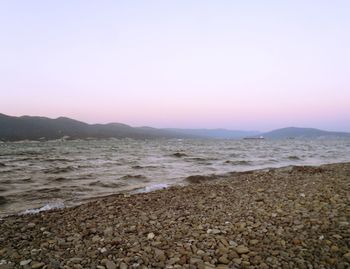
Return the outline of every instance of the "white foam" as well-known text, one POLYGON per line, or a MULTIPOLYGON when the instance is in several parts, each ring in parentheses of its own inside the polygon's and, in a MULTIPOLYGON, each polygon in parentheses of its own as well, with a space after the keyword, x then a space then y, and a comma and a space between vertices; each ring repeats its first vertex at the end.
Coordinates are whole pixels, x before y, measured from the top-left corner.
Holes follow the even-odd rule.
POLYGON ((168 188, 169 186, 169 184, 161 183, 157 184, 155 184, 148 186, 147 186, 139 192, 150 192, 161 189, 168 188))
POLYGON ((54 209, 59 209, 64 207, 64 206, 63 202, 54 202, 56 203, 51 203, 47 204, 44 206, 40 208, 32 209, 28 209, 20 213, 20 215, 35 214, 45 211, 51 210, 54 209))

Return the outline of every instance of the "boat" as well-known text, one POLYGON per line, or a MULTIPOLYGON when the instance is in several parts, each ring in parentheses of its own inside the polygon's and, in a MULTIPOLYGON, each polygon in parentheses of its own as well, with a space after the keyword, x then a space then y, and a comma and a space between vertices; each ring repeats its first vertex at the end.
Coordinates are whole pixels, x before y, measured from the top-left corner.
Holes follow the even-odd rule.
POLYGON ((261 140, 266 139, 262 136, 258 136, 260 137, 248 137, 242 138, 245 140, 261 140))

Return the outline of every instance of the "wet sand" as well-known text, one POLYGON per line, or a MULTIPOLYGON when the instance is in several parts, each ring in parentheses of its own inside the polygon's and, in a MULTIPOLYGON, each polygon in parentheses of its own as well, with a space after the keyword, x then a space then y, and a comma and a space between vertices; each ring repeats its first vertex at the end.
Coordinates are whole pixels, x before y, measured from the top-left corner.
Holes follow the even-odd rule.
POLYGON ((218 177, 190 177, 188 186, 171 188, 152 192, 132 195, 121 194, 99 199, 76 207, 44 212, 35 215, 11 216, 0 221, 0 268, 96 268, 100 269, 133 268, 342 268, 350 268, 350 163, 324 165, 319 167, 291 167, 230 174, 218 177))

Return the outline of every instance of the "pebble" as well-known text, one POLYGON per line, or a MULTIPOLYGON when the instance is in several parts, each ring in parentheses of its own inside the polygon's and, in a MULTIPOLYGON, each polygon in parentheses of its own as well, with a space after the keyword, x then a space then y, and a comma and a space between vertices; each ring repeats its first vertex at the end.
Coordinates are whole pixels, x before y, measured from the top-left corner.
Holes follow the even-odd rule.
POLYGON ((122 262, 121 262, 119 266, 120 269, 128 269, 128 267, 126 263, 122 262))
POLYGON ((242 245, 240 245, 236 247, 235 250, 238 254, 245 254, 249 252, 249 250, 246 246, 242 245))
POLYGON ((105 265, 107 269, 116 269, 117 267, 117 265, 112 261, 108 260, 105 265))
POLYGON ((28 223, 27 227, 28 225, 28 228, 33 228, 37 225, 34 223, 28 223))
POLYGON ((29 268, 46 269, 72 268, 110 269, 183 268, 187 269, 240 268, 307 268, 329 268, 344 269, 349 267, 350 253, 345 241, 348 236, 348 199, 347 194, 349 163, 326 166, 325 172, 313 174, 313 167, 292 168, 288 170, 278 169, 245 173, 236 173, 216 179, 214 176, 197 184, 189 184, 183 187, 174 187, 154 192, 131 195, 117 195, 99 199, 76 207, 26 216, 9 216, 0 221, 0 269, 29 268), (300 197, 301 192, 306 197, 300 197), (45 227, 38 227, 45 223, 45 227))
POLYGON ((23 266, 30 264, 32 260, 30 259, 26 260, 24 260, 20 262, 20 265, 23 266))
POLYGON ((346 262, 349 262, 350 264, 350 252, 347 253, 342 256, 348 261, 346 262))
POLYGON ((45 264, 41 262, 34 262, 31 267, 33 269, 35 269, 42 268, 45 264))
POLYGON ((147 239, 151 240, 154 239, 155 235, 154 233, 150 233, 147 235, 147 239))

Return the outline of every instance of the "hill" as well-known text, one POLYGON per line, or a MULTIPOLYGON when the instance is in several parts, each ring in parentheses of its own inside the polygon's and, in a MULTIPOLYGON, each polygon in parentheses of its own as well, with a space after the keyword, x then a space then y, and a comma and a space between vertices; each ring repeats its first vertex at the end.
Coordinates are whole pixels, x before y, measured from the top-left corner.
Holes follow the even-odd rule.
POLYGON ((189 138, 193 136, 178 133, 164 130, 146 127, 133 127, 123 124, 118 123, 100 124, 90 124, 64 117, 60 117, 56 119, 52 119, 44 117, 38 117, 28 116, 16 117, 0 114, 0 140, 5 141, 36 140, 52 140, 66 137, 70 139, 103 138, 127 138, 141 139, 164 138, 189 138))
POLYGON ((278 129, 268 132, 261 134, 264 138, 275 139, 297 138, 335 138, 346 137, 350 138, 350 133, 342 132, 336 132, 326 131, 318 129, 312 128, 286 127, 288 128, 284 128, 278 129))

